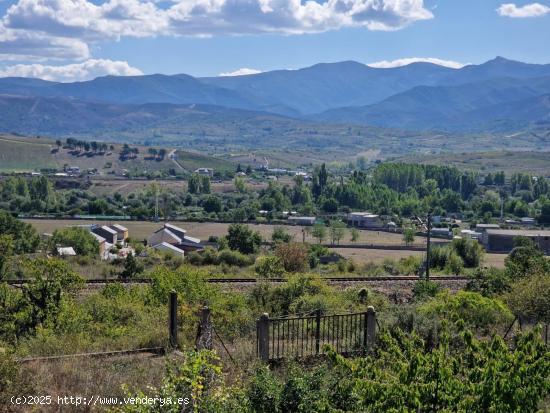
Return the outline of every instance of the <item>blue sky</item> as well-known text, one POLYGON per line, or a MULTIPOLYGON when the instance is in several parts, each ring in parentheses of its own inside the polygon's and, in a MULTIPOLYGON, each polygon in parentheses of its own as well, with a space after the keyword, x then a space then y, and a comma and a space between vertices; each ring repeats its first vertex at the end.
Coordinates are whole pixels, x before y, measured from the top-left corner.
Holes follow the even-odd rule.
POLYGON ((508 2, 488 0, 330 0, 305 1, 295 0, 179 0, 155 2, 139 0, 20 0, 16 1, 0 0, 0 76, 20 75, 65 81, 88 79, 105 74, 127 75, 145 73, 186 73, 197 76, 215 76, 245 68, 261 71, 299 68, 322 62, 353 60, 368 63, 387 61, 386 66, 402 64, 404 58, 430 58, 448 61, 453 65, 484 62, 498 56, 534 63, 550 63, 550 0, 508 2))

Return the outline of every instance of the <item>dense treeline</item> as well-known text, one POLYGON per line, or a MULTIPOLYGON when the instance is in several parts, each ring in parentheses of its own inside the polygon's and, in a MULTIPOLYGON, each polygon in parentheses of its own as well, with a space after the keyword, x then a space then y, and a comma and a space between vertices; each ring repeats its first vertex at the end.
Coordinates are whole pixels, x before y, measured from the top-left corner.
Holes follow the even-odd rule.
POLYGON ((466 219, 488 222, 502 215, 513 218, 530 217, 537 218, 541 224, 550 223, 550 187, 546 178, 517 173, 507 178, 503 173, 489 174, 483 179, 470 172, 462 172, 453 167, 394 163, 382 163, 370 171, 355 171, 348 175, 332 176, 324 164, 315 168, 310 183, 296 175, 291 185, 270 181, 267 188, 256 191, 248 187, 247 179, 237 176, 234 181, 235 192, 213 194, 209 177, 193 174, 188 178, 187 190, 167 191, 153 184, 148 188, 124 196, 118 193, 99 197, 86 188, 54 188, 52 181, 45 177, 9 177, 0 183, 0 208, 16 213, 50 213, 103 215, 129 215, 137 219, 150 218, 158 211, 160 217, 192 219, 215 219, 239 221, 255 220, 261 217, 260 210, 266 211, 266 219, 281 218, 283 211, 293 210, 304 215, 346 213, 352 210, 365 210, 390 216, 395 220, 425 214, 431 209, 435 215, 461 214, 466 219), (156 197, 158 197, 160 210, 156 210, 156 197))

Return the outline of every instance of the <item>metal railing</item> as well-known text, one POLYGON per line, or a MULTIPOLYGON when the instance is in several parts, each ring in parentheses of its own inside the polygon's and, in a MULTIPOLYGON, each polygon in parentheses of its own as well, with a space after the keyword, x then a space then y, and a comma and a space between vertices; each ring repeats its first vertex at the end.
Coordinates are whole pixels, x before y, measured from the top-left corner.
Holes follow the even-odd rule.
POLYGON ((288 317, 270 318, 268 314, 263 314, 257 321, 257 354, 263 361, 274 361, 289 358, 302 358, 324 354, 324 346, 328 344, 341 354, 365 353, 374 346, 376 331, 376 315, 373 307, 369 307, 366 312, 326 315, 317 309, 312 315, 288 317))

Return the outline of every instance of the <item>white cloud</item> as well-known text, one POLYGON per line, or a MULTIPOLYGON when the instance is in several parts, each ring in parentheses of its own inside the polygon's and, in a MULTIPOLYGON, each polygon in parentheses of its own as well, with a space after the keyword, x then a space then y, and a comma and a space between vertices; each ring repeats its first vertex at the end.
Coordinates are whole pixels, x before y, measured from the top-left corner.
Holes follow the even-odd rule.
POLYGON ((436 58, 428 58, 414 57, 412 58, 404 58, 391 61, 380 61, 372 63, 367 64, 368 66, 376 68, 392 68, 409 65, 409 64, 421 62, 430 63, 446 67, 457 69, 461 68, 465 66, 465 64, 459 62, 448 60, 444 60, 436 58))
POLYGON ((262 71, 260 70, 248 68, 241 68, 237 70, 232 72, 219 73, 220 78, 221 77, 250 75, 255 74, 262 73, 262 71))
POLYGON ((11 29, 40 32, 52 36, 75 37, 85 39, 152 36, 159 35, 177 35, 206 36, 220 34, 278 33, 287 34, 312 33, 347 27, 365 27, 372 30, 398 30, 416 21, 434 18, 433 14, 424 7, 423 0, 327 0, 323 1, 303 0, 174 0, 168 8, 163 9, 150 0, 108 0, 98 5, 86 0, 20 0, 8 8, 3 20, 4 26, 11 29))
POLYGON ((432 12, 425 7, 423 0, 170 0, 166 3, 153 0, 104 0, 100 2, 88 0, 19 0, 8 8, 4 16, 0 20, 0 58, 15 60, 34 60, 61 59, 83 60, 90 58, 90 47, 103 40, 117 40, 123 37, 187 36, 237 35, 263 33, 276 33, 286 35, 321 32, 348 27, 361 27, 371 30, 399 30, 415 22, 433 18, 432 12))
POLYGON ((508 4, 503 4, 497 9, 497 13, 501 16, 515 18, 519 18, 540 17, 550 13, 550 7, 537 3, 528 4, 523 6, 518 6, 512 3, 506 3, 508 4))
POLYGON ((0 23, 0 59, 5 60, 43 60, 47 58, 52 59, 73 59, 80 60, 89 58, 90 54, 87 43, 79 39, 73 38, 50 36, 30 31, 25 31, 6 29, 0 23))
POLYGON ((23 77, 40 78, 46 80, 65 82, 69 82, 87 80, 93 79, 99 76, 109 75, 126 76, 143 74, 140 70, 131 66, 126 61, 115 61, 103 59, 91 59, 80 63, 56 66, 37 64, 20 64, 9 66, 0 70, 0 77, 23 77))

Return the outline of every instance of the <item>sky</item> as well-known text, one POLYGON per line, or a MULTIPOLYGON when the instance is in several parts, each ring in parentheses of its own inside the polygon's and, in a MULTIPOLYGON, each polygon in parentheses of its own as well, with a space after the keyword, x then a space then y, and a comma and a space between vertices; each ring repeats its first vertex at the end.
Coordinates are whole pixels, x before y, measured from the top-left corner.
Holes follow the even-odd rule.
POLYGON ((424 60, 453 67, 482 63, 497 56, 533 63, 550 63, 550 0, 508 2, 499 0, 207 0, 0 0, 0 77, 11 76, 33 77, 65 82, 91 79, 103 75, 133 75, 159 73, 168 74, 185 73, 195 76, 239 75, 279 69, 296 69, 322 62, 353 60, 379 67, 391 67, 424 60))

